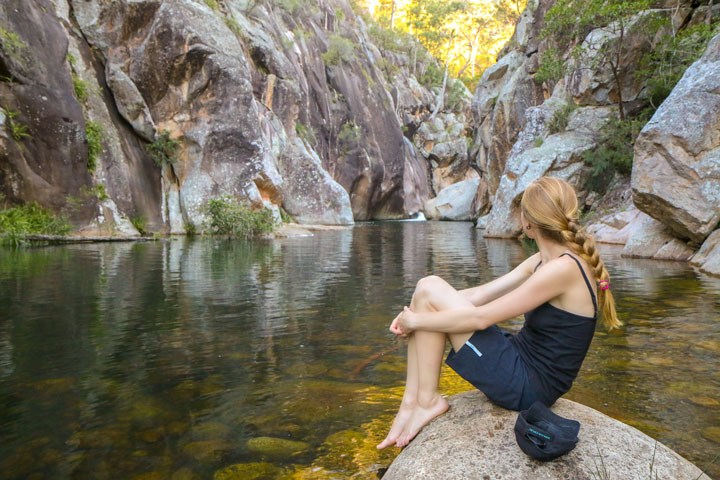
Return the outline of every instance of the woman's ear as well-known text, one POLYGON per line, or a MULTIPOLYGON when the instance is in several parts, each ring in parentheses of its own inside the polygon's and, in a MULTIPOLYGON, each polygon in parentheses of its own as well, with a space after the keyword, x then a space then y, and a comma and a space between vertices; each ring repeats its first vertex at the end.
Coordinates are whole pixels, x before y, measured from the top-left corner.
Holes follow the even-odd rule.
POLYGON ((531 224, 527 223, 526 222, 523 226, 523 232, 527 237, 535 239, 535 229, 533 229, 531 224))

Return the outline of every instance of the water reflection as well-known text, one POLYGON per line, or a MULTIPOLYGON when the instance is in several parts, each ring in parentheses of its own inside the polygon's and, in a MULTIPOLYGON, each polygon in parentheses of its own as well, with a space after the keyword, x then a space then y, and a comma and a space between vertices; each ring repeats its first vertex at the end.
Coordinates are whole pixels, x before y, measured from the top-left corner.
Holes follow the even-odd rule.
MULTIPOLYGON (((0 466, 6 478, 132 478, 146 474, 150 478, 206 478, 230 466, 239 478, 320 478, 337 477, 374 478, 376 470, 390 462, 395 451, 376 452, 374 445, 382 438, 403 390, 404 352, 395 348, 386 324, 409 300, 416 281, 429 273, 440 275, 460 290, 489 280, 517 266, 528 254, 518 242, 483 239, 470 223, 444 222, 359 223, 353 230, 317 233, 314 237, 252 242, 173 239, 154 243, 93 245, 0 251, 0 466)), ((720 422, 719 280, 698 274, 685 264, 620 258, 620 250, 604 246, 602 252, 613 274, 613 288, 626 329, 618 336, 599 332, 570 397, 640 428, 704 467, 718 450, 720 422)), ((466 390, 470 386, 446 369, 440 382, 448 394, 466 390)))

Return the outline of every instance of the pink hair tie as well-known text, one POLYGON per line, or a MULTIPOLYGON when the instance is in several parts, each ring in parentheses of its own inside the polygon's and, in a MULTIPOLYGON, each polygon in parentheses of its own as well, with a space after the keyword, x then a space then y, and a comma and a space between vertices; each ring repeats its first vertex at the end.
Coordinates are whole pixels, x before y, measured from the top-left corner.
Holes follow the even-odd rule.
POLYGON ((599 288, 603 290, 605 290, 609 289, 609 281, 605 280, 599 282, 599 288))

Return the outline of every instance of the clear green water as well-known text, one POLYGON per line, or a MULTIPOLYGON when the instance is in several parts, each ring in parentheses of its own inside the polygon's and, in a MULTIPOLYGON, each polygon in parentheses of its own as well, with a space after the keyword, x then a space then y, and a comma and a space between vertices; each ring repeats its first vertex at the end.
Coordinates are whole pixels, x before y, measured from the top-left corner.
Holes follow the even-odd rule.
MULTIPOLYGON (((389 464, 397 451, 377 452, 373 446, 383 438, 403 390, 404 353, 397 349, 367 363, 373 354, 395 347, 386 326, 409 299, 417 279, 432 273, 444 277, 458 289, 482 283, 508 271, 527 256, 518 242, 484 239, 467 223, 363 223, 348 231, 319 232, 313 237, 254 242, 173 239, 155 243, 109 244, 0 250, 0 477, 11 479, 178 479, 210 478, 227 466, 236 465, 234 478, 376 478, 376 472, 389 464)), ((597 334, 576 384, 567 396, 639 428, 705 468, 720 449, 720 281, 696 273, 686 264, 620 258, 618 249, 604 248, 621 317, 628 327, 621 335, 597 334)), ((471 388, 451 372, 444 369, 442 386, 449 395, 471 388)), ((708 470, 712 477, 720 477, 720 459, 708 470)), ((513 320, 506 327, 517 330, 522 322, 513 320)))

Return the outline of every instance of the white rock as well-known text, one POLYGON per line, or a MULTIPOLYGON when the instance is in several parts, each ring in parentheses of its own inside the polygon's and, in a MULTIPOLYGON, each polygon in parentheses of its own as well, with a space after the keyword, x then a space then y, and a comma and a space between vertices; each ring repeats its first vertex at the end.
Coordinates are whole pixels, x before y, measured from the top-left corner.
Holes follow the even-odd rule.
POLYGON ((453 220, 470 220, 472 213, 472 203, 476 192, 480 183, 480 179, 476 178, 456 183, 440 191, 437 197, 429 200, 425 203, 425 215, 430 219, 453 220))

